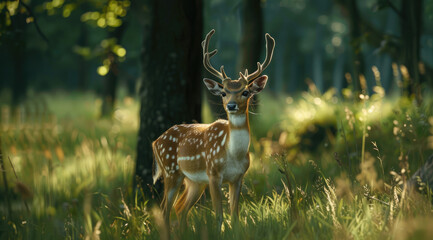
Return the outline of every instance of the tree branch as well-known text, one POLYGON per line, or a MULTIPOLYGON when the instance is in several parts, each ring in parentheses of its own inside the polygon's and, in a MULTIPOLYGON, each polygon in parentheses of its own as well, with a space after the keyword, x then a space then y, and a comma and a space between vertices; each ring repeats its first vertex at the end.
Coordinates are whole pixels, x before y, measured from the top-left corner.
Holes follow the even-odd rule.
POLYGON ((27 4, 22 1, 19 1, 19 4, 23 6, 31 17, 33 17, 33 21, 36 29, 40 36, 44 39, 47 44, 49 44, 49 40, 48 39, 42 31, 39 26, 37 22, 37 20, 31 9, 27 4))
POLYGON ((403 20, 405 19, 403 15, 399 9, 397 9, 397 7, 389 0, 387 0, 387 3, 392 10, 403 20))

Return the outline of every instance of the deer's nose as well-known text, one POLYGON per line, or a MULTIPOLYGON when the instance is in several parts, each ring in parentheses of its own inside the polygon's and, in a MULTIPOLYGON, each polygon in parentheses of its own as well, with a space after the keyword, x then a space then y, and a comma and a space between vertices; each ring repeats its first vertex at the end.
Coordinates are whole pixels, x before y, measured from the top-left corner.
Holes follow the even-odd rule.
POLYGON ((227 110, 231 111, 236 110, 238 109, 236 108, 238 108, 236 103, 234 102, 229 102, 227 105, 227 110))

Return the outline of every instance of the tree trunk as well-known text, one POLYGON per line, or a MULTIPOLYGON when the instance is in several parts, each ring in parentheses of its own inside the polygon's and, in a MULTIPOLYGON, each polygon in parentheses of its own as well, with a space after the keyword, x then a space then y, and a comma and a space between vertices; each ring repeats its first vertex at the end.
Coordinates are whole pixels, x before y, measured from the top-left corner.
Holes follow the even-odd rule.
POLYGON ((322 46, 323 36, 323 28, 322 24, 318 23, 316 25, 316 33, 315 37, 316 39, 315 43, 313 56, 312 60, 313 70, 313 80, 316 86, 316 87, 320 93, 324 93, 325 89, 323 77, 323 50, 322 46))
MULTIPOLYGON (((260 62, 260 57, 263 44, 264 35, 263 34, 263 19, 261 7, 261 0, 243 0, 243 8, 242 31, 240 51, 241 57, 240 62, 238 66, 239 71, 244 73, 247 68, 249 73, 256 71, 257 67, 257 62, 260 62)), ((258 111, 258 99, 257 95, 254 95, 251 102, 254 104, 254 111, 258 111)))
POLYGON ((408 74, 403 73, 404 85, 403 94, 409 96, 414 96, 418 104, 421 104, 422 100, 420 85, 421 83, 421 78, 418 65, 420 61, 420 41, 422 25, 422 0, 402 0, 401 5, 401 22, 402 58, 402 64, 408 69, 408 74))
POLYGON ((350 43, 352 47, 352 63, 353 75, 352 77, 353 89, 355 93, 355 96, 358 96, 357 92, 361 91, 360 86, 360 76, 365 75, 364 72, 365 66, 364 59, 362 55, 361 43, 361 37, 362 35, 360 23, 361 21, 359 12, 356 0, 348 0, 349 19, 350 33, 350 43))
POLYGON ((249 73, 254 72, 257 68, 257 64, 260 60, 261 51, 263 47, 263 42, 264 37, 263 32, 263 20, 261 6, 261 0, 243 0, 243 14, 242 25, 241 48, 241 56, 240 63, 238 69, 243 72, 247 69, 249 73))
MULTIPOLYGON (((86 90, 87 86, 88 78, 88 63, 85 58, 84 56, 78 54, 77 56, 78 74, 78 88, 83 91, 86 90)), ((78 44, 80 47, 84 47, 88 45, 88 34, 85 23, 81 23, 80 26, 80 35, 78 40, 78 44)))
POLYGON ((198 0, 185 1, 181 0, 170 0, 166 1, 152 1, 151 12, 153 14, 149 30, 145 32, 142 55, 143 73, 142 84, 139 92, 141 100, 140 125, 138 136, 136 170, 135 168, 136 183, 141 183, 146 194, 151 197, 153 154, 151 144, 157 137, 174 124, 189 123, 196 121, 201 122, 202 64, 202 51, 201 47, 203 22, 202 1, 198 0))
POLYGON ((344 77, 344 72, 345 56, 345 52, 341 51, 338 51, 338 56, 334 64, 333 77, 333 87, 335 87, 337 94, 337 95, 341 96, 341 91, 343 87, 344 77))
POLYGON ((25 66, 26 38, 26 16, 22 13, 18 13, 11 17, 12 21, 12 27, 13 33, 11 45, 11 52, 13 63, 13 71, 12 94, 12 104, 13 108, 17 107, 24 99, 27 91, 27 79, 25 75, 25 71, 24 66, 25 66))
MULTIPOLYGON (((101 117, 111 117, 113 113, 116 96, 116 91, 119 73, 119 68, 118 70, 119 64, 118 57, 111 49, 107 49, 107 57, 110 61, 109 70, 107 74, 104 82, 103 97, 103 102, 101 112, 101 117)), ((109 32, 108 39, 115 38, 117 43, 120 42, 127 24, 123 23, 122 25, 109 32)))

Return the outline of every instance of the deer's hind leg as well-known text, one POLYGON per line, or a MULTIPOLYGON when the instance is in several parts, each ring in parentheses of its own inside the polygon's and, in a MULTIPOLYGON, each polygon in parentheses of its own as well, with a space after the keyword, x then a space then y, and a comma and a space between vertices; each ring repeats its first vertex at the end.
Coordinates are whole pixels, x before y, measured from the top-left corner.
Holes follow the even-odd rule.
POLYGON ((187 216, 189 211, 194 204, 199 200, 205 189, 206 185, 201 183, 197 183, 192 181, 187 178, 186 177, 184 181, 185 183, 185 188, 182 194, 177 201, 175 205, 175 210, 180 222, 180 224, 186 224, 187 220, 187 216))
POLYGON ((168 227, 169 225, 169 220, 171 209, 175 200, 180 187, 184 177, 180 174, 176 173, 178 174, 169 175, 164 177, 164 195, 163 199, 161 203, 161 206, 164 218, 167 225, 168 227))

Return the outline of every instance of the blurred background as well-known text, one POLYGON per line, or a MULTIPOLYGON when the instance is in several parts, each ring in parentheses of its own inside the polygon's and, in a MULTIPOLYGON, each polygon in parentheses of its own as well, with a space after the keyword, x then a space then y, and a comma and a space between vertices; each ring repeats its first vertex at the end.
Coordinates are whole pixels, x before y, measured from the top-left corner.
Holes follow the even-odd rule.
MULTIPOLYGON (((227 74, 237 79, 239 70, 256 67, 255 62, 264 58, 264 33, 269 33, 276 39, 277 45, 272 65, 265 72, 271 78, 267 91, 276 94, 295 94, 308 89, 308 81, 313 82, 321 93, 333 87, 340 96, 342 89, 349 87, 359 90, 359 81, 351 81, 364 75, 369 94, 376 82, 374 75, 380 73, 381 84, 388 95, 397 90, 402 82, 396 81, 396 76, 403 80, 401 65, 406 66, 407 73, 421 83, 431 83, 430 73, 433 63, 433 42, 431 25, 433 18, 431 1, 399 1, 369 0, 365 1, 335 0, 316 1, 312 0, 250 1, 203 1, 200 15, 194 22, 203 26, 194 33, 201 39, 213 28, 217 33, 211 43, 221 51, 213 61, 215 66, 225 65, 227 74), (412 67, 411 61, 416 61, 417 68, 412 67)), ((144 80, 142 55, 148 54, 144 42, 151 34, 152 15, 157 12, 152 6, 128 1, 32 1, 2 1, 1 6, 1 53, 3 57, 0 67, 1 75, 2 102, 18 104, 32 94, 59 90, 81 92, 95 92, 102 97, 110 87, 106 85, 114 84, 117 92, 122 90, 126 95, 135 96, 140 82, 144 80), (114 80, 110 80, 110 67, 115 69, 114 80)), ((182 28, 183 23, 171 22, 172 27, 182 28)))
MULTIPOLYGON (((100 236, 122 238, 142 236, 159 236, 146 204, 148 200, 158 202, 161 183, 152 186, 152 159, 151 142, 173 124, 199 122, 207 123, 226 117, 220 99, 208 93, 202 81, 203 77, 214 78, 203 69, 201 42, 211 29, 216 29, 209 50, 219 49, 211 61, 216 70, 224 64, 226 73, 234 80, 247 68, 251 74, 265 57, 265 32, 277 41, 272 61, 264 73, 270 77, 266 89, 251 102, 250 111, 252 141, 251 146, 252 165, 246 177, 242 192, 244 199, 257 202, 263 196, 281 196, 288 192, 288 203, 296 201, 299 212, 316 216, 313 220, 298 223, 297 229, 305 230, 305 239, 340 236, 329 230, 339 225, 335 221, 348 218, 345 214, 321 218, 325 213, 308 212, 309 205, 315 206, 316 192, 321 193, 333 180, 336 199, 375 199, 389 204, 383 210, 383 223, 358 230, 353 227, 358 224, 371 222, 371 218, 352 218, 356 225, 343 224, 350 236, 379 237, 383 226, 394 223, 393 216, 405 217, 406 211, 399 215, 392 206, 403 201, 393 197, 395 188, 409 183, 415 172, 426 163, 433 150, 433 0, 230 0, 189 1, 71 0, 36 0, 14 1, 0 1, 0 156, 3 176, 0 181, 1 236, 9 238, 31 238, 35 236, 58 238, 95 238, 100 236), (321 226, 326 221, 331 227, 321 226)), ((282 235, 291 226, 285 218, 274 220, 282 235)), ((252 236, 260 236, 259 228, 254 228, 267 221, 257 219, 254 223, 249 222, 252 236)), ((289 211, 286 216, 300 216, 289 211)), ((398 234, 390 227, 387 233, 398 234)), ((255 207, 247 205, 245 211, 255 207)))

